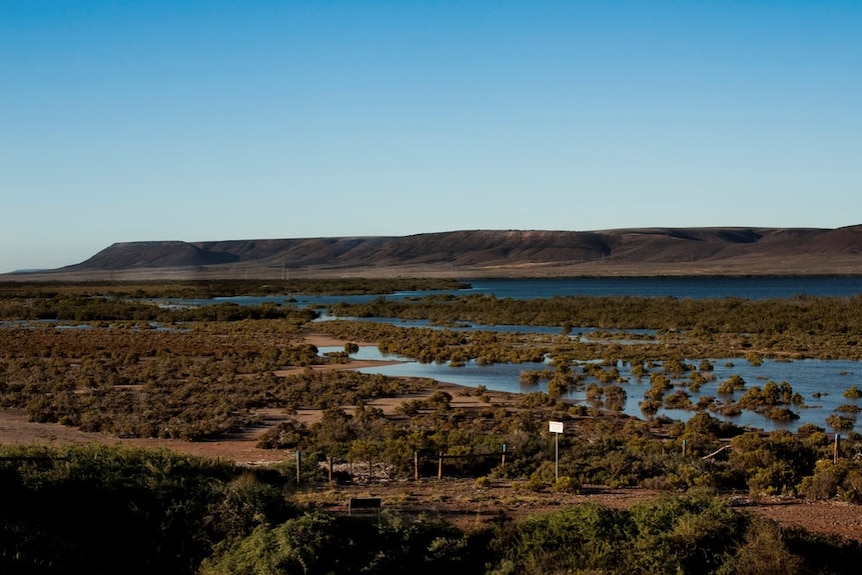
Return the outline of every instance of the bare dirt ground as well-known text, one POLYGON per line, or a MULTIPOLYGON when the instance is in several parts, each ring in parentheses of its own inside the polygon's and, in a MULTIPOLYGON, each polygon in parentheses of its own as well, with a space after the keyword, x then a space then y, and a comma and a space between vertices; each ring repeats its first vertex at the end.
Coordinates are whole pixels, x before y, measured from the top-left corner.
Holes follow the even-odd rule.
MULTIPOLYGON (((411 480, 308 487, 299 497, 307 503, 336 512, 347 512, 347 500, 352 497, 380 497, 384 507, 397 508, 406 512, 422 512, 446 518, 464 528, 477 527, 501 513, 516 517, 578 503, 591 502, 614 508, 622 508, 638 502, 660 497, 663 493, 637 488, 615 489, 599 486, 586 486, 579 494, 537 493, 519 489, 513 481, 494 482, 486 487, 477 487, 475 480, 445 479, 439 480, 435 477, 411 480)), ((257 448, 257 440, 266 430, 288 417, 279 410, 263 410, 264 424, 213 441, 193 442, 159 439, 122 439, 84 432, 57 424, 30 423, 22 411, 0 410, 0 444, 50 444, 59 446, 97 443, 167 449, 186 454, 232 461, 245 465, 260 465, 292 459, 294 454, 257 448)), ((814 502, 777 498, 752 501, 741 496, 732 500, 742 508, 792 528, 803 528, 813 532, 862 541, 862 507, 836 502, 814 502)), ((442 383, 439 388, 451 392, 453 407, 474 408, 487 405, 475 397, 458 394, 458 386, 442 383)), ((306 340, 318 346, 340 346, 345 342, 314 334, 306 340)), ((390 413, 404 398, 378 400, 370 404, 390 413)), ((347 364, 317 367, 317 369, 355 369, 377 362, 352 361, 347 364)), ((310 424, 321 416, 318 410, 303 410, 295 416, 310 424)), ((513 400, 506 394, 492 392, 492 403, 500 405, 513 400)))
MULTIPOLYGON (((477 487, 474 480, 447 479, 439 480, 430 478, 417 481, 405 481, 388 484, 343 485, 306 492, 306 500, 336 511, 347 513, 347 502, 350 497, 380 497, 383 508, 390 507, 409 512, 420 512, 444 518, 466 529, 477 528, 503 512, 510 517, 519 518, 538 512, 549 512, 566 506, 589 502, 617 509, 662 497, 668 493, 636 488, 613 489, 601 486, 585 486, 578 495, 544 492, 538 493, 517 489, 517 482, 506 481, 496 482, 486 488, 477 487)), ((740 509, 771 519, 787 528, 802 528, 812 532, 862 542, 862 508, 838 502, 809 502, 776 498, 752 501, 742 497, 732 497, 730 501, 740 509)))

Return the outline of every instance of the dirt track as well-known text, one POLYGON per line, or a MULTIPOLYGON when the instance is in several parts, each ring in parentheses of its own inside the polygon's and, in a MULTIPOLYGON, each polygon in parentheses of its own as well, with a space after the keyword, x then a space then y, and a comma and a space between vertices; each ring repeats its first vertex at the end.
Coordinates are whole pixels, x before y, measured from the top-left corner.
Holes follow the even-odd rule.
MULTIPOLYGON (((336 511, 345 511, 348 497, 380 496, 385 506, 440 515, 466 528, 478 525, 502 511, 509 515, 518 516, 588 501, 615 508, 624 507, 643 500, 659 497, 662 493, 641 489, 614 489, 599 487, 586 488, 579 494, 536 493, 515 489, 512 482, 499 482, 487 488, 477 488, 474 480, 460 480, 428 478, 417 481, 409 481, 316 487, 301 495, 309 503, 336 511)), ((266 411, 264 425, 224 437, 217 441, 190 442, 178 440, 148 439, 119 439, 99 434, 86 433, 63 425, 31 423, 22 411, 0 410, 0 444, 21 444, 46 443, 60 446, 65 445, 98 443, 155 448, 165 448, 192 455, 234 461, 241 464, 257 465, 281 461, 294 454, 256 448, 258 437, 285 417, 277 410, 266 411)), ((836 502, 807 502, 799 500, 773 499, 750 501, 738 498, 743 508, 776 521, 784 526, 862 541, 862 507, 836 502)), ((457 386, 444 385, 453 395, 453 407, 479 406, 477 398, 459 395, 456 391, 457 386)), ((344 344, 324 337, 312 337, 309 341, 319 346, 344 344)), ((379 401, 372 404, 387 411, 393 409, 400 399, 379 401)), ((298 414, 303 419, 310 422, 319 416, 319 412, 309 410, 298 414)), ((331 367, 339 369, 354 369, 364 362, 353 362, 331 367)), ((506 394, 495 395, 493 402, 499 404, 506 401, 506 394)))

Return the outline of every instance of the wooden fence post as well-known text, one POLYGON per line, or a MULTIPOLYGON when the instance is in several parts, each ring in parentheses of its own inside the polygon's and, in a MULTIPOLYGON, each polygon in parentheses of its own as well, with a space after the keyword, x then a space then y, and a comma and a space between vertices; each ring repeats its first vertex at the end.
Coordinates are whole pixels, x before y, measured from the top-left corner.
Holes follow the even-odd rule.
POLYGON ((833 463, 837 465, 839 457, 840 437, 840 434, 836 433, 834 440, 833 459, 833 463))
POLYGON ((441 480, 443 476, 443 454, 439 452, 438 457, 438 480, 441 480))
POLYGON ((417 481, 419 480, 419 460, 418 451, 414 451, 414 480, 417 481))

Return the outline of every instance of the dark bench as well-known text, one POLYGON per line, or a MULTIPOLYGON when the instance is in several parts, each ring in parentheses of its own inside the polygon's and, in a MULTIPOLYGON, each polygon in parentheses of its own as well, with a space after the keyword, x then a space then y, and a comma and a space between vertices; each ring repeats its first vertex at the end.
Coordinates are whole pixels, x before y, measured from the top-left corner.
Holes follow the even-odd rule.
POLYGON ((348 502, 348 514, 352 515, 353 511, 358 510, 371 510, 379 513, 381 505, 381 498, 359 498, 351 497, 348 502))

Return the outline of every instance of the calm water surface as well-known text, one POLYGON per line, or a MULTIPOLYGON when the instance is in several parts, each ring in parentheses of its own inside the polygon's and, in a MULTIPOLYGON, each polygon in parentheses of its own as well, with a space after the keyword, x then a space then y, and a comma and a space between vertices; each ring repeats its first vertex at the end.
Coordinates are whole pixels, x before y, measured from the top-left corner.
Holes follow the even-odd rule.
POLYGON ((297 305, 298 307, 325 306, 341 302, 350 303, 366 303, 382 297, 393 300, 400 300, 431 295, 469 295, 474 294, 493 295, 499 298, 530 299, 585 295, 590 296, 621 296, 690 298, 694 299, 736 297, 748 299, 791 298, 800 295, 846 297, 862 293, 862 277, 768 277, 764 278, 738 277, 680 277, 676 278, 593 278, 461 280, 471 285, 470 289, 462 290, 400 292, 395 294, 338 296, 326 295, 259 296, 241 296, 209 299, 159 300, 166 305, 210 305, 216 303, 235 303, 241 305, 259 305, 266 302, 297 305))
MULTIPOLYGON (((619 296, 688 298, 695 299, 733 297, 748 299, 791 298, 801 295, 847 297, 862 294, 862 277, 798 277, 794 278, 708 277, 684 278, 585 278, 494 280, 463 280, 472 286, 468 290, 404 292, 386 295, 336 296, 309 295, 219 298, 212 300, 176 300, 165 303, 181 305, 204 305, 229 302, 241 305, 257 305, 267 302, 320 307, 342 302, 365 303, 381 297, 397 300, 442 294, 463 295, 477 294, 516 299, 550 298, 568 296, 619 296)), ((739 424, 770 430, 782 428, 792 430, 805 423, 812 423, 826 428, 825 419, 838 405, 860 403, 843 397, 842 392, 854 384, 862 389, 862 362, 829 360, 805 360, 786 362, 764 360, 761 366, 753 367, 744 359, 714 360, 713 381, 703 385, 699 393, 689 392, 694 403, 702 395, 717 396, 716 387, 732 375, 740 375, 749 386, 762 387, 768 381, 787 382, 804 397, 807 408, 793 408, 801 418, 791 423, 775 423, 756 413, 746 412, 734 418, 713 415, 739 424)), ((483 385, 490 390, 513 392, 547 391, 544 384, 527 388, 519 382, 521 371, 544 369, 546 364, 497 364, 482 367, 472 360, 462 367, 450 367, 446 364, 422 364, 408 358, 382 355, 376 347, 363 347, 354 357, 358 359, 399 360, 398 364, 360 369, 365 373, 428 378, 473 387, 483 385)), ((626 366, 620 365, 618 370, 631 381, 623 385, 628 395, 623 411, 632 416, 643 417, 638 406, 649 386, 648 377, 640 381, 630 375, 626 366)), ((492 326, 467 324, 457 329, 560 333, 560 327, 492 326)), ((363 318, 362 321, 379 321, 407 327, 431 327, 427 321, 406 321, 383 318, 363 318)), ((695 411, 661 410, 657 414, 685 420, 695 411)), ((585 402, 584 391, 569 393, 568 399, 585 402)), ((572 330, 588 335, 593 329, 587 326, 572 330)), ((321 348, 321 352, 342 350, 338 348, 321 348)), ((335 319, 323 315, 322 320, 335 319)), ((735 400, 744 392, 736 392, 735 400)))
POLYGON ((695 277, 651 278, 585 278, 498 280, 464 280, 472 284, 472 293, 492 294, 500 298, 526 299, 581 295, 592 296, 605 296, 673 297, 697 299, 731 297, 750 299, 785 298, 803 295, 844 297, 862 293, 862 277, 767 277, 761 278, 741 277, 695 277))
MULTIPOLYGON (((733 375, 738 375, 746 381, 746 388, 763 387, 769 380, 779 383, 785 381, 805 399, 805 408, 791 407, 801 417, 789 423, 774 422, 755 412, 745 411, 737 417, 727 417, 710 412, 716 418, 769 431, 779 429, 794 431, 802 424, 812 423, 830 430, 824 421, 838 406, 848 404, 862 407, 862 401, 843 398, 843 391, 854 385, 862 389, 862 362, 845 360, 820 360, 810 359, 790 361, 763 360, 761 366, 752 366, 743 358, 709 360, 713 366, 709 382, 703 385, 698 393, 686 389, 695 404, 700 396, 716 396, 721 403, 725 398, 717 394, 718 386, 733 375)), ((366 346, 350 357, 360 360, 382 360, 400 362, 395 364, 360 368, 359 372, 397 377, 419 377, 471 387, 484 386, 489 390, 519 393, 538 391, 547 392, 546 381, 534 386, 524 386, 519 379, 521 371, 542 370, 549 366, 544 363, 478 365, 474 359, 462 367, 451 367, 447 364, 423 363, 397 355, 383 354, 374 346, 366 346)), ((639 380, 630 374, 628 366, 619 363, 618 369, 629 381, 620 385, 628 392, 623 412, 634 417, 644 418, 639 405, 650 386, 648 376, 639 380)), ((660 409, 657 414, 684 421, 693 415, 696 411, 660 409)), ((585 390, 571 392, 563 397, 579 402, 586 402, 585 390)), ((344 351, 342 347, 321 347, 319 352, 344 351)), ((672 381, 680 386, 688 382, 688 377, 672 381)), ((745 391, 740 391, 729 397, 736 401, 745 391)), ((599 382, 588 378, 583 386, 591 382, 599 382)), ((700 359, 687 362, 697 365, 700 359)), ((858 431, 862 428, 858 424, 853 428, 858 431)))

